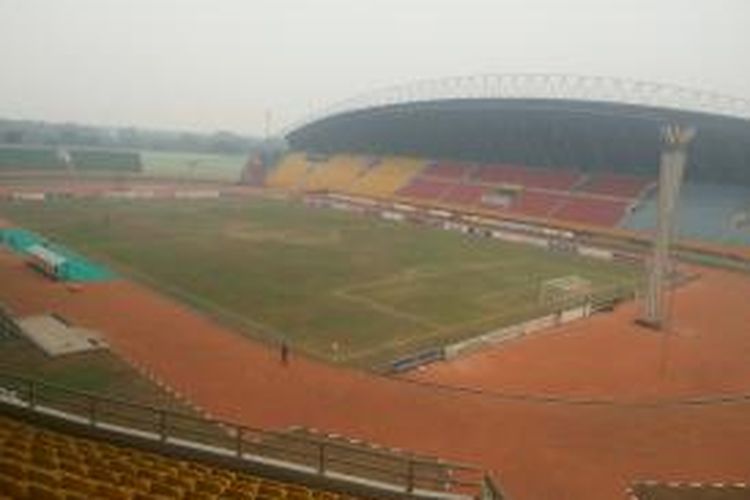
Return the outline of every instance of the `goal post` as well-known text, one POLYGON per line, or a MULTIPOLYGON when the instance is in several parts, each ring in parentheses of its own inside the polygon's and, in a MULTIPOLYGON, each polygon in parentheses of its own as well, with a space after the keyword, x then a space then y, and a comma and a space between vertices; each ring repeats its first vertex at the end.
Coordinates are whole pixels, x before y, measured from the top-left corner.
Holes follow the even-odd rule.
POLYGON ((539 289, 539 304, 545 307, 559 309, 575 305, 579 305, 590 300, 593 292, 593 287, 591 281, 576 275, 572 275, 541 281, 539 289))

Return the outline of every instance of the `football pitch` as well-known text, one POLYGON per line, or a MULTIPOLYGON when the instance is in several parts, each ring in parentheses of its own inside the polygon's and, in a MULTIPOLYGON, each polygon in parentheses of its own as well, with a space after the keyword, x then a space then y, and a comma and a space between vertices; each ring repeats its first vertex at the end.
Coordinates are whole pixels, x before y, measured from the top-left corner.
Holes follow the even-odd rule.
POLYGON ((575 275, 589 280, 594 287, 631 286, 638 280, 640 268, 408 224, 402 224, 326 209, 307 207, 296 201, 250 199, 117 201, 113 200, 60 200, 44 202, 0 202, 0 214, 23 226, 108 265, 121 274, 159 289, 255 338, 271 342, 286 341, 294 349, 323 359, 363 366, 371 366, 415 350, 479 334, 543 314, 544 307, 539 300, 540 284, 549 279, 575 275))

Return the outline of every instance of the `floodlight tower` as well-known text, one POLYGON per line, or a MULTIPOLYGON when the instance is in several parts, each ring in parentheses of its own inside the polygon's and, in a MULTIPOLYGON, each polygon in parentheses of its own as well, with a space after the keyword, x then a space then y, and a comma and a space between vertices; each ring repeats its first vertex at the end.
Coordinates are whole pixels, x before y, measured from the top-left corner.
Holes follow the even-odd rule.
POLYGON ((662 127, 662 138, 663 148, 661 156, 659 177, 657 227, 652 256, 648 271, 645 305, 641 322, 649 327, 660 330, 665 326, 667 307, 666 297, 671 271, 670 250, 675 231, 675 212, 687 157, 688 147, 696 132, 693 127, 672 124, 662 127))

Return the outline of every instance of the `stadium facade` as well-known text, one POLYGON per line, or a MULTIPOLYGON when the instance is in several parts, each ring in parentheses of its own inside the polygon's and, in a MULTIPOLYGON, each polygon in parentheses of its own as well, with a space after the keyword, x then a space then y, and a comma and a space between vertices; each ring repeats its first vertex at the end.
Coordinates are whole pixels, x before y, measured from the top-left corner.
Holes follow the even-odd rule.
POLYGON ((588 171, 611 171, 655 175, 660 149, 659 130, 662 125, 673 123, 690 124, 698 129, 687 174, 690 180, 750 184, 750 102, 720 95, 642 82, 624 80, 553 75, 515 75, 453 78, 396 87, 346 101, 292 126, 285 134, 292 150, 325 153, 399 154, 486 163, 515 163, 529 166, 573 167, 588 171))

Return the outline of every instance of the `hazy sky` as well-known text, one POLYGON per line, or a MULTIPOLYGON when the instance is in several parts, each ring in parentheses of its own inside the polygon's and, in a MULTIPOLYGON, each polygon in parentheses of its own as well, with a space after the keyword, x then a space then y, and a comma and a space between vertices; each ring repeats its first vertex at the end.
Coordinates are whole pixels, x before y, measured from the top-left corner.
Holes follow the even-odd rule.
POLYGON ((266 108, 271 110, 276 129, 305 115, 312 109, 366 91, 416 79, 476 73, 553 72, 611 75, 680 84, 750 98, 750 0, 0 0, 0 116, 115 125, 132 125, 214 130, 219 128, 261 134, 266 108))

